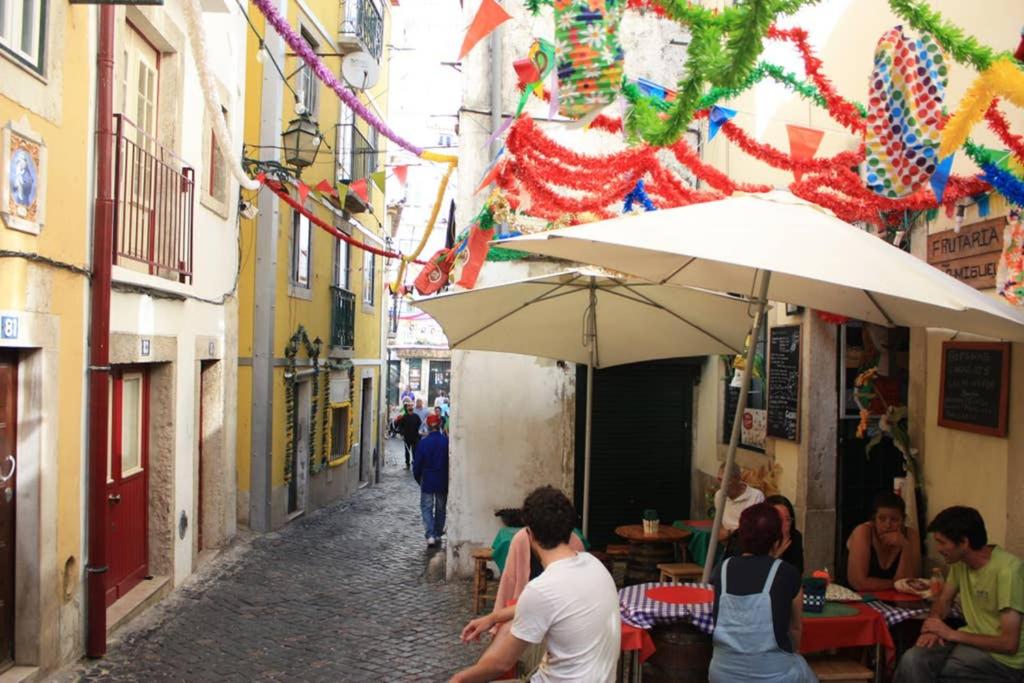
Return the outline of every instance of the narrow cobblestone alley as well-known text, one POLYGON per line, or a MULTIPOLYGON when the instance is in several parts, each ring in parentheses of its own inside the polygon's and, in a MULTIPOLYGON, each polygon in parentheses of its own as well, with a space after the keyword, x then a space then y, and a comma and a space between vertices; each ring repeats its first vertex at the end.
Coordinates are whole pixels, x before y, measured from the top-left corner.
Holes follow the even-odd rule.
POLYGON ((206 681, 444 681, 455 670, 474 661, 482 646, 461 644, 457 635, 471 615, 468 581, 444 582, 440 554, 426 548, 420 520, 418 489, 401 463, 401 442, 391 439, 388 444, 387 468, 379 486, 359 490, 351 499, 298 520, 281 531, 234 545, 194 576, 166 600, 115 637, 104 660, 84 663, 60 680, 148 681, 157 680, 206 681))

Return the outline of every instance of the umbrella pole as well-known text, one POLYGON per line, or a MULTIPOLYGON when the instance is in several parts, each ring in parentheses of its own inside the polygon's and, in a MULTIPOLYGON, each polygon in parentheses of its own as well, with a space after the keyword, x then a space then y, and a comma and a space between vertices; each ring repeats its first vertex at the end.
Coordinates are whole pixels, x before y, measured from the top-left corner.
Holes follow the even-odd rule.
MULTIPOLYGON (((730 472, 734 464, 742 427, 742 418, 746 405, 750 384, 752 368, 756 351, 756 345, 763 319, 771 271, 761 271, 762 279, 756 303, 756 315, 750 331, 750 339, 741 376, 741 384, 739 398, 734 416, 730 441, 724 466, 725 470, 722 485, 723 491, 728 489, 730 472)), ((708 551, 703 570, 702 582, 708 583, 717 551, 718 537, 722 524, 724 510, 725 494, 723 494, 723 503, 717 506, 711 533, 708 551)))
POLYGON ((589 347, 589 362, 587 368, 586 406, 585 415, 585 441, 583 491, 582 530, 584 538, 588 538, 589 528, 591 454, 592 420, 593 382, 593 372, 597 354, 596 325, 596 293, 593 276, 591 277, 590 300, 590 313, 587 319, 587 328, 585 332, 589 347))

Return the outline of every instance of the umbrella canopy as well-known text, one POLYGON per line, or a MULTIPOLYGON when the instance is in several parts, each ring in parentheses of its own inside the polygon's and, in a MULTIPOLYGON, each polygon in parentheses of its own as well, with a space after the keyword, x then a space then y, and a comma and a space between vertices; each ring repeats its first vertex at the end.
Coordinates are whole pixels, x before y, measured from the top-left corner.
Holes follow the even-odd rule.
POLYGON ((609 268, 655 282, 688 285, 729 292, 750 292, 756 272, 771 272, 768 299, 836 313, 884 325, 949 328, 999 339, 1024 341, 1024 313, 982 293, 867 232, 842 221, 820 208, 779 191, 765 196, 735 196, 723 200, 629 216, 505 240, 502 246, 609 268))
POLYGON ((576 270, 418 300, 414 304, 435 319, 443 328, 452 349, 499 351, 567 360, 600 368, 629 363, 673 357, 741 352, 750 322, 747 301, 701 290, 653 284, 576 270), (592 359, 583 322, 590 309, 592 292, 595 300, 596 343, 592 359))
POLYGON ((452 349, 496 351, 564 359, 587 365, 587 384, 582 518, 584 535, 588 532, 593 368, 666 358, 741 352, 751 316, 751 304, 742 298, 691 288, 632 281, 592 271, 576 270, 418 300, 415 305, 441 323, 452 349))

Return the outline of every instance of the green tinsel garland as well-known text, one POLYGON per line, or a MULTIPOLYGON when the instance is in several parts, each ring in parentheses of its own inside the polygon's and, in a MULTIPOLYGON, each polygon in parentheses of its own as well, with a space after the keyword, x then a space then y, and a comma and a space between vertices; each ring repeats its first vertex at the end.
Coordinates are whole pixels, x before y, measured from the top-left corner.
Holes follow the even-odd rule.
POLYGON ((765 35, 779 14, 791 14, 801 7, 818 0, 752 0, 715 13, 682 0, 654 0, 670 17, 690 27, 691 41, 687 49, 686 74, 678 85, 676 101, 669 106, 667 118, 661 118, 662 108, 652 105, 650 98, 635 98, 626 93, 631 105, 626 117, 625 125, 632 140, 640 138, 652 145, 667 146, 678 140, 699 108, 706 84, 724 88, 737 88, 746 82, 763 48, 765 35))
POLYGON ((889 0, 889 4, 894 13, 906 21, 919 32, 931 34, 941 46, 959 63, 969 63, 979 71, 984 71, 997 59, 1011 54, 1007 52, 996 52, 990 48, 979 43, 975 37, 967 35, 958 27, 944 20, 941 14, 930 9, 926 2, 914 0, 889 0))
POLYGON ((296 358, 301 344, 312 363, 314 385, 311 400, 311 407, 309 443, 309 459, 307 466, 311 472, 315 473, 320 470, 314 468, 316 457, 316 432, 319 394, 323 392, 321 385, 323 375, 319 361, 322 342, 319 337, 311 341, 304 326, 300 324, 296 331, 291 337, 285 348, 286 367, 285 382, 286 442, 284 469, 284 479, 288 483, 293 475, 292 463, 297 453, 297 442, 295 438, 297 403, 295 388, 297 383, 296 372, 296 358))

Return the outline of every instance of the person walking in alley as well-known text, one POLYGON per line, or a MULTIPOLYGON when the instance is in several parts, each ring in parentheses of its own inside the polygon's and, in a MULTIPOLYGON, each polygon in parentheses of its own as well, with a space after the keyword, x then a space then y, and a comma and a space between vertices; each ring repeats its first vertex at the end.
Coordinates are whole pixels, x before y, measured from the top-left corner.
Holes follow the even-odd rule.
POLYGON ((421 510, 428 547, 434 547, 444 532, 446 517, 446 507, 449 469, 448 438, 440 431, 441 421, 436 415, 429 415, 427 419, 428 435, 416 446, 413 467, 413 476, 421 488, 421 510))
POLYGON ((430 413, 430 410, 424 406, 423 399, 416 399, 414 411, 421 420, 421 424, 419 432, 421 437, 428 435, 427 424, 427 419, 430 413))
POLYGON ((526 585, 517 603, 470 622, 461 634, 465 642, 476 640, 497 623, 512 621, 512 628, 500 628, 494 640, 475 665, 454 675, 450 683, 470 683, 491 681, 511 669, 531 644, 545 643, 545 653, 536 671, 528 680, 532 683, 610 683, 614 682, 620 649, 621 627, 618 596, 614 581, 603 564, 588 553, 576 551, 569 544, 576 518, 573 505, 563 492, 548 485, 534 490, 524 501, 522 512, 532 549, 544 567, 543 573, 526 585))
POLYGON ((411 388, 412 386, 407 384, 405 388, 400 397, 400 400, 403 404, 408 403, 412 403, 415 399, 415 395, 411 388))
POLYGON ((420 429, 422 422, 420 418, 416 413, 411 402, 403 405, 403 412, 395 419, 395 423, 399 428, 403 436, 405 447, 405 468, 409 469, 411 460, 415 453, 416 447, 420 440, 420 429))

